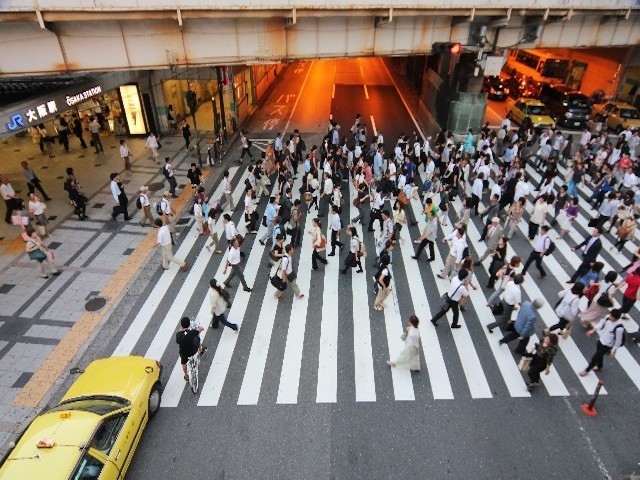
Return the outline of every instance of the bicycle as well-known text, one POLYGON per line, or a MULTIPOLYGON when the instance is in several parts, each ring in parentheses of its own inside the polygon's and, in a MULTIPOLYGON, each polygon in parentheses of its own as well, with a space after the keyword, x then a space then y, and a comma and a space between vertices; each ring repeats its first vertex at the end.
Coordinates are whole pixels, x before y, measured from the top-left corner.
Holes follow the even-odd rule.
POLYGON ((199 386, 199 372, 200 356, 200 352, 196 352, 194 355, 188 358, 187 367, 187 373, 189 380, 189 384, 192 391, 195 395, 197 393, 199 386))

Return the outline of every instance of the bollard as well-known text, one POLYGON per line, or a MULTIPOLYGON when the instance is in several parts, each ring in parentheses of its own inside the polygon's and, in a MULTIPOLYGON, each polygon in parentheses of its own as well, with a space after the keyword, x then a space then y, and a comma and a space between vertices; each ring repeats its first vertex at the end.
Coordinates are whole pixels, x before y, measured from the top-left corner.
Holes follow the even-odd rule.
POLYGON ((599 379, 599 381, 592 398, 588 404, 582 404, 582 410, 587 416, 594 417, 598 414, 594 406, 597 400, 600 391, 603 385, 603 381, 599 379))

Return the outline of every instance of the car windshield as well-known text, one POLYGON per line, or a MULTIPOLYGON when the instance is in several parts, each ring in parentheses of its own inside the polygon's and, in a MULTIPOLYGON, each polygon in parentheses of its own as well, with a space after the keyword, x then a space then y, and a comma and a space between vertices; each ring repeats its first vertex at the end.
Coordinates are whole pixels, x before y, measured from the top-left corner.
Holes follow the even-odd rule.
POLYGON ((636 119, 640 118, 640 116, 638 110, 634 109, 621 109, 620 112, 620 117, 627 119, 636 119))
POLYGON ((588 103, 586 98, 587 97, 575 95, 577 96, 568 96, 567 101, 568 99, 568 105, 571 107, 576 108, 587 109, 588 107, 588 103))
POLYGON ((79 410, 94 413, 98 415, 104 415, 127 406, 131 403, 129 401, 120 397, 112 396, 87 396, 70 399, 63 402, 49 411, 79 410))
POLYGON ((534 105, 532 105, 528 107, 528 114, 533 115, 547 115, 547 113, 544 106, 534 105))

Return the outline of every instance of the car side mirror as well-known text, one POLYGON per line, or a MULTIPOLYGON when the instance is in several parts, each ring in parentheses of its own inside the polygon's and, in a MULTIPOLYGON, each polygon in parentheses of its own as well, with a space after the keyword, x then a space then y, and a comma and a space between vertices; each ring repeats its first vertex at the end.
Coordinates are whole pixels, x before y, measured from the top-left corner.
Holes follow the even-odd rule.
POLYGON ((70 369, 70 374, 80 374, 84 373, 84 370, 78 367, 73 367, 75 368, 70 369))

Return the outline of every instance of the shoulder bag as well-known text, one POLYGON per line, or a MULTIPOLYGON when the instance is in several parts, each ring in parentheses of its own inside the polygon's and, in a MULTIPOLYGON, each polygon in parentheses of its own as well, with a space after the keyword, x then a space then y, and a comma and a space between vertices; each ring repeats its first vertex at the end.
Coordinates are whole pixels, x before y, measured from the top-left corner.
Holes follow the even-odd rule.
MULTIPOLYGON (((442 310, 446 312, 447 311, 451 308, 451 305, 452 301, 448 294, 448 292, 445 292, 441 297, 441 306, 442 310)), ((462 285, 461 283, 454 291, 452 295, 455 296, 455 295, 458 290, 462 285)))

